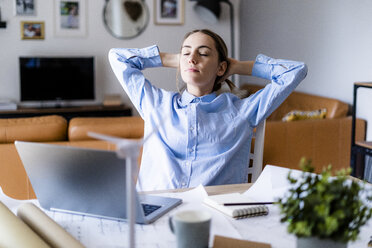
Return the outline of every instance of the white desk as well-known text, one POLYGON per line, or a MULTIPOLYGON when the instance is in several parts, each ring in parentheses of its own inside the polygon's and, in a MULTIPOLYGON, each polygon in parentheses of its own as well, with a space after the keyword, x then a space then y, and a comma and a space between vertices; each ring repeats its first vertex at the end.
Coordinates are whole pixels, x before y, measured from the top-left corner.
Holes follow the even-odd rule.
MULTIPOLYGON (((184 199, 184 203, 169 213, 150 225, 136 225, 136 239, 137 247, 157 247, 175 247, 175 238, 168 228, 168 217, 175 212, 185 208, 191 208, 200 207, 212 212, 216 218, 212 219, 212 225, 213 233, 215 234, 271 244, 273 248, 295 248, 296 237, 287 233, 285 224, 279 222, 279 209, 275 206, 270 206, 270 212, 268 216, 263 216, 237 220, 232 219, 224 215, 213 209, 201 204, 202 197, 201 193, 194 190, 187 189, 185 190, 155 191, 150 193, 160 193, 167 196, 180 197, 184 199)), ((127 234, 127 226, 125 222, 114 221, 94 218, 78 215, 72 215, 46 211, 49 215, 70 233, 88 247, 125 247, 127 234)), ((237 185, 228 185, 205 187, 208 194, 215 194, 235 192, 245 192, 252 184, 239 184, 237 185)), ((348 248, 366 248, 369 238, 372 234, 372 218, 367 225, 362 228, 360 236, 362 239, 349 244, 348 248)), ((25 201, 14 200, 13 204, 21 203, 25 201)))
MULTIPOLYGON (((296 236, 287 233, 286 224, 280 223, 279 210, 277 206, 270 206, 270 212, 268 216, 262 216, 238 220, 231 219, 215 210, 201 204, 203 208, 207 209, 218 215, 220 219, 212 221, 212 226, 217 225, 220 230, 213 230, 215 234, 226 236, 233 235, 227 225, 230 223, 237 233, 233 237, 259 242, 270 243, 273 248, 296 248, 296 236), (221 224, 223 226, 221 231, 221 224)), ((175 243, 174 235, 170 233, 168 226, 168 216, 184 208, 193 208, 188 201, 189 196, 184 197, 184 203, 177 208, 150 225, 136 225, 136 237, 137 247, 175 247, 175 243)), ((106 238, 112 244, 120 245, 125 244, 125 234, 126 228, 125 223, 117 223, 113 225, 112 221, 105 220, 95 221, 90 220, 84 225, 90 225, 94 223, 100 227, 94 229, 100 231, 97 233, 89 233, 89 235, 98 235, 103 242, 106 238)), ((245 192, 252 184, 242 184, 240 185, 233 185, 213 186, 205 188, 208 194, 215 194, 235 192, 245 192)), ((372 234, 372 218, 367 225, 363 227, 360 236, 362 239, 349 244, 348 248, 366 248, 369 238, 372 234)), ((185 190, 173 190, 165 192, 161 191, 162 195, 179 197, 186 193, 185 190)), ((75 218, 64 220, 66 224, 71 221, 76 223, 69 228, 75 228, 74 233, 79 228, 78 223, 84 221, 76 217, 75 218)), ((83 226, 80 228, 88 228, 83 226)))

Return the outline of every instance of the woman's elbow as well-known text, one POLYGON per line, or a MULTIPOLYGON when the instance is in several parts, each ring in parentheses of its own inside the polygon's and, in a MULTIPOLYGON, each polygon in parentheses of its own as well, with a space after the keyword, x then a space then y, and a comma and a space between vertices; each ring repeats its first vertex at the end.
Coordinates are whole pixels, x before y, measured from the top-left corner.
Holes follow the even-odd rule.
POLYGON ((296 74, 301 75, 299 76, 303 79, 307 76, 308 68, 306 64, 302 62, 298 67, 298 73, 296 74))
POLYGON ((111 48, 108 53, 108 57, 110 61, 111 60, 117 57, 116 49, 115 48, 111 48))

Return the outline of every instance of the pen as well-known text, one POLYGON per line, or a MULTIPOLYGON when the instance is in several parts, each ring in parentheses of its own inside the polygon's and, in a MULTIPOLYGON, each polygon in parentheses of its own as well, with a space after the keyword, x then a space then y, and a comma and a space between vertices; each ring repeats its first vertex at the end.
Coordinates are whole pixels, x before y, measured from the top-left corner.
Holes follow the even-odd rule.
POLYGON ((243 202, 239 203, 225 203, 222 205, 227 206, 243 205, 261 205, 274 204, 274 202, 243 202))

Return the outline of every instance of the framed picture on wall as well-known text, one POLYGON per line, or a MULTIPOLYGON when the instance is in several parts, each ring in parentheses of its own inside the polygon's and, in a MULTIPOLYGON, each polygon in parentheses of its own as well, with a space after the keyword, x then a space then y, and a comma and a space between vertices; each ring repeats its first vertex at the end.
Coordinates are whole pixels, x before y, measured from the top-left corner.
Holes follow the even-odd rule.
POLYGON ((86 0, 55 0, 55 7, 54 5, 55 12, 55 36, 65 37, 67 36, 72 37, 86 36, 86 0))
POLYGON ((21 24, 21 38, 24 40, 37 40, 44 39, 45 35, 45 33, 44 22, 38 22, 22 21, 21 24))
POLYGON ((155 24, 160 25, 182 25, 184 22, 184 0, 154 0, 154 20, 155 24))
POLYGON ((20 16, 27 15, 36 15, 36 9, 35 11, 36 6, 35 4, 35 0, 13 0, 14 2, 15 15, 22 15, 20 16))

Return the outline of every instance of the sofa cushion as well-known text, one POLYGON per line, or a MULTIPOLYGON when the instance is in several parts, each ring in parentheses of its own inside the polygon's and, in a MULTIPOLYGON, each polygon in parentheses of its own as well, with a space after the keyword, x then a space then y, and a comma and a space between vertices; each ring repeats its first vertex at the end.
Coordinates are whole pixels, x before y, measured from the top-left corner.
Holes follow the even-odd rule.
POLYGON ((86 135, 89 131, 126 138, 131 138, 135 139, 142 138, 144 134, 144 122, 141 117, 137 116, 132 116, 128 117, 80 117, 72 118, 69 123, 68 136, 70 141, 89 140, 94 139, 86 135))
POLYGON ((29 141, 41 142, 56 141, 61 141, 66 140, 67 134, 67 122, 65 118, 61 116, 55 115, 49 116, 34 117, 22 118, 18 118, 0 119, 0 143, 12 143, 16 140, 29 141))
POLYGON ((320 109, 325 108, 327 111, 326 119, 332 119, 337 118, 346 117, 349 109, 348 105, 345 103, 335 99, 322 97, 304 93, 297 92, 293 92, 278 108, 270 117, 273 120, 280 120, 284 115, 290 111, 297 109, 304 111, 311 111, 315 109, 320 109))
MULTIPOLYGON (((323 97, 305 93, 295 91, 291 93, 287 99, 268 117, 267 121, 281 120, 285 115, 291 111, 295 110, 308 111, 312 111, 316 109, 320 109, 324 108, 327 109, 327 113, 326 118, 329 119, 345 117, 347 116, 349 108, 348 104, 333 98, 323 97)), ((248 84, 244 84, 239 88, 243 89, 248 90, 251 94, 263 88, 263 86, 248 84)))

